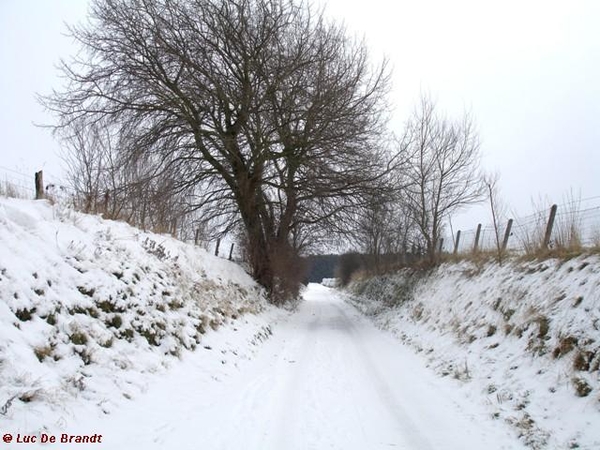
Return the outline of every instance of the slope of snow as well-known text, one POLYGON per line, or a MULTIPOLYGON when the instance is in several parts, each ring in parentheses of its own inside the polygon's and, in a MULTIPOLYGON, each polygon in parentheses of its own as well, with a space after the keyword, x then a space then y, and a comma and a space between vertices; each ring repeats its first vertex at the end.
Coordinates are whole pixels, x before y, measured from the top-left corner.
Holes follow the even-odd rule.
MULTIPOLYGON (((158 380, 147 393, 109 416, 101 418, 81 416, 68 432, 82 435, 103 434, 102 448, 114 450, 144 449, 279 450, 380 450, 392 448, 402 450, 520 450, 525 448, 511 433, 510 428, 487 417, 484 408, 456 395, 455 390, 423 367, 422 361, 407 349, 399 348, 394 338, 377 329, 342 299, 336 291, 317 285, 309 285, 304 294, 305 300, 294 314, 285 314, 272 328, 272 334, 251 359, 240 359, 228 351, 225 364, 216 361, 206 366, 206 355, 224 356, 225 342, 237 339, 236 332, 229 328, 218 332, 214 343, 208 338, 209 348, 185 355, 183 362, 158 380)), ((61 449, 81 448, 75 445, 60 445, 61 449)))
POLYGON ((193 350, 203 353, 207 366, 226 364, 230 352, 249 355, 260 336, 267 336, 269 321, 278 313, 268 308, 262 291, 239 266, 208 254, 201 249, 166 236, 143 232, 120 222, 107 221, 43 201, 0 199, 0 428, 14 432, 30 433, 67 428, 82 411, 95 417, 110 413, 145 390, 160 374, 193 350), (222 354, 211 356, 206 340, 221 325, 237 336, 222 354), (258 316, 244 314, 266 312, 258 316))
POLYGON ((482 401, 491 417, 510 424, 524 443, 535 449, 600 449, 600 258, 595 255, 563 261, 511 262, 500 267, 495 264, 476 265, 472 263, 448 264, 426 274, 406 271, 397 274, 356 281, 350 285, 348 300, 373 319, 379 327, 389 330, 422 355, 426 363, 439 374, 454 379, 465 395, 482 401))

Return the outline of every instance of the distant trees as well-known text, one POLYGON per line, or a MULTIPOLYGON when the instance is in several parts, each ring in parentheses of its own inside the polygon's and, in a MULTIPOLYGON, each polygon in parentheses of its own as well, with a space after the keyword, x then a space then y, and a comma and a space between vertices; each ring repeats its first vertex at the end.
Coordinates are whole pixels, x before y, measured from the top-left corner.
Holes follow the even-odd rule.
MULTIPOLYGON (((368 205, 363 208, 357 218, 355 226, 355 241, 359 249, 367 255, 368 266, 371 272, 376 273, 388 266, 391 260, 397 263, 419 240, 411 213, 406 208, 406 201, 404 197, 406 185, 393 185, 371 200, 368 205), (395 259, 390 255, 396 255, 395 259)), ((407 168, 399 165, 397 169, 403 172, 407 168)))
POLYGON ((407 153, 408 163, 403 168, 402 176, 406 187, 404 194, 405 207, 413 220, 425 245, 429 262, 436 262, 437 249, 443 232, 444 221, 460 208, 483 199, 484 190, 479 169, 479 138, 472 119, 467 113, 459 120, 451 120, 442 116, 436 111, 435 104, 428 96, 423 95, 417 107, 407 123, 404 135, 400 144, 400 151, 407 153))
MULTIPOLYGON (((249 261, 254 278, 279 301, 289 295, 290 285, 281 281, 293 274, 299 251, 320 233, 342 231, 378 188, 393 163, 378 143, 384 131, 388 74, 385 63, 372 69, 364 44, 349 39, 342 28, 326 20, 307 5, 284 0, 94 0, 89 24, 71 30, 83 52, 70 63, 63 63, 62 70, 69 83, 65 90, 44 98, 44 104, 58 115, 57 131, 74 143, 75 167, 94 166, 100 170, 84 175, 82 189, 91 194, 90 201, 98 201, 98 173, 127 178, 116 186, 141 187, 138 199, 146 198, 144 188, 154 184, 160 194, 155 199, 159 206, 177 200, 171 209, 196 210, 204 220, 230 229, 239 224, 244 230, 249 261), (102 148, 107 141, 111 149, 102 148)), ((144 224, 147 210, 133 207, 144 224)))
POLYGON ((374 195, 357 217, 355 224, 355 239, 360 249, 368 256, 368 270, 376 272, 389 263, 391 254, 403 254, 415 247, 424 247, 429 263, 435 263, 438 257, 440 240, 444 232, 444 225, 451 215, 462 207, 483 200, 486 189, 479 168, 479 138, 472 119, 467 113, 459 120, 450 120, 437 113, 435 104, 427 95, 423 95, 408 121, 396 147, 397 152, 394 170, 388 174, 386 188, 374 195))
POLYGON ((89 213, 102 213, 106 219, 122 219, 143 229, 151 229, 158 232, 170 232, 181 237, 181 229, 186 223, 186 192, 177 192, 172 188, 177 184, 176 173, 168 170, 160 177, 154 176, 152 172, 157 167, 144 161, 128 160, 118 150, 118 142, 112 126, 102 121, 90 124, 78 122, 72 123, 64 133, 66 150, 63 155, 67 166, 70 183, 77 194, 79 209, 89 213))

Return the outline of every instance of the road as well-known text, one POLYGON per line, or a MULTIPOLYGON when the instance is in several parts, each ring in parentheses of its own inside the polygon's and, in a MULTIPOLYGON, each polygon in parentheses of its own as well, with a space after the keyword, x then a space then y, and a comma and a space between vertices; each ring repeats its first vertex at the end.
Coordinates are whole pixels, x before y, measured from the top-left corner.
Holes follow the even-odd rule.
POLYGON ((175 379, 172 374, 163 387, 153 385, 145 397, 108 419, 123 425, 110 436, 108 448, 227 449, 268 450, 273 449, 318 449, 489 450, 522 448, 509 429, 486 415, 485 411, 461 397, 453 387, 453 380, 440 379, 424 367, 424 362, 387 333, 377 329, 333 290, 317 285, 310 285, 298 310, 273 327, 273 335, 261 347, 251 360, 241 363, 238 370, 223 378, 200 377, 189 371, 175 379))

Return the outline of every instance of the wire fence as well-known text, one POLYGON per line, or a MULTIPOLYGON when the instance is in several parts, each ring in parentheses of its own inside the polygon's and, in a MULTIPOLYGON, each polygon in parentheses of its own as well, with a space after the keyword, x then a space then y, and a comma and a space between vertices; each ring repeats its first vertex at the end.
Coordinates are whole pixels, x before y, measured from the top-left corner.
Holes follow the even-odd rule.
MULTIPOLYGON (((35 173, 28 174, 12 169, 0 165, 0 196, 24 199, 34 199, 37 197, 35 173)), ((221 239, 213 240, 208 240, 201 237, 201 234, 198 229, 191 237, 179 235, 178 238, 184 242, 192 243, 204 249, 208 252, 224 258, 233 259, 240 259, 239 249, 235 247, 233 241, 225 239, 222 243, 221 239)), ((55 177, 44 172, 42 189, 44 193, 44 197, 60 201, 73 207, 78 204, 75 191, 66 180, 55 177)))
POLYGON ((445 236, 441 246, 442 252, 463 254, 479 251, 495 251, 504 247, 508 251, 519 253, 526 253, 545 248, 549 249, 566 248, 583 248, 600 247, 600 195, 583 199, 574 199, 555 205, 555 217, 551 218, 552 205, 549 205, 527 216, 515 217, 511 222, 511 227, 507 230, 509 223, 509 219, 501 220, 498 224, 497 230, 492 224, 480 225, 472 229, 456 231, 445 236))
MULTIPOLYGON (((600 196, 584 198, 573 198, 556 205, 555 218, 550 222, 550 205, 526 216, 517 217, 510 221, 512 226, 507 230, 509 223, 507 219, 499 221, 497 230, 491 223, 466 230, 459 230, 445 236, 440 246, 441 252, 465 254, 476 251, 489 252, 505 246, 506 250, 518 253, 533 251, 543 248, 568 248, 579 247, 584 248, 595 247, 600 248, 600 196)), ((35 174, 28 174, 0 165, 0 195, 25 199, 36 199, 35 174)), ((42 188, 46 196, 75 204, 76 194, 69 182, 45 173, 42 188)), ((230 254, 227 248, 230 242, 219 249, 219 243, 203 240, 196 236, 195 243, 212 252, 230 254)))
MULTIPOLYGON (((0 195, 23 199, 36 199, 35 173, 29 174, 0 165, 0 195)), ((55 197, 68 198, 73 198, 75 193, 70 184, 64 180, 44 172, 43 187, 45 194, 55 197)))

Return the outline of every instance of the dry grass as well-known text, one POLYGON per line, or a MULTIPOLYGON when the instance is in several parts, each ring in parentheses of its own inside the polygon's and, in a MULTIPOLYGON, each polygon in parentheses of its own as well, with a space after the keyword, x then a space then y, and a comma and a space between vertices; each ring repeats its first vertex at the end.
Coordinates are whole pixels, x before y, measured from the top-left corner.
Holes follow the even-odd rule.
POLYGON ((31 198, 24 191, 14 184, 6 180, 0 180, 0 196, 9 198, 26 199, 31 198))

